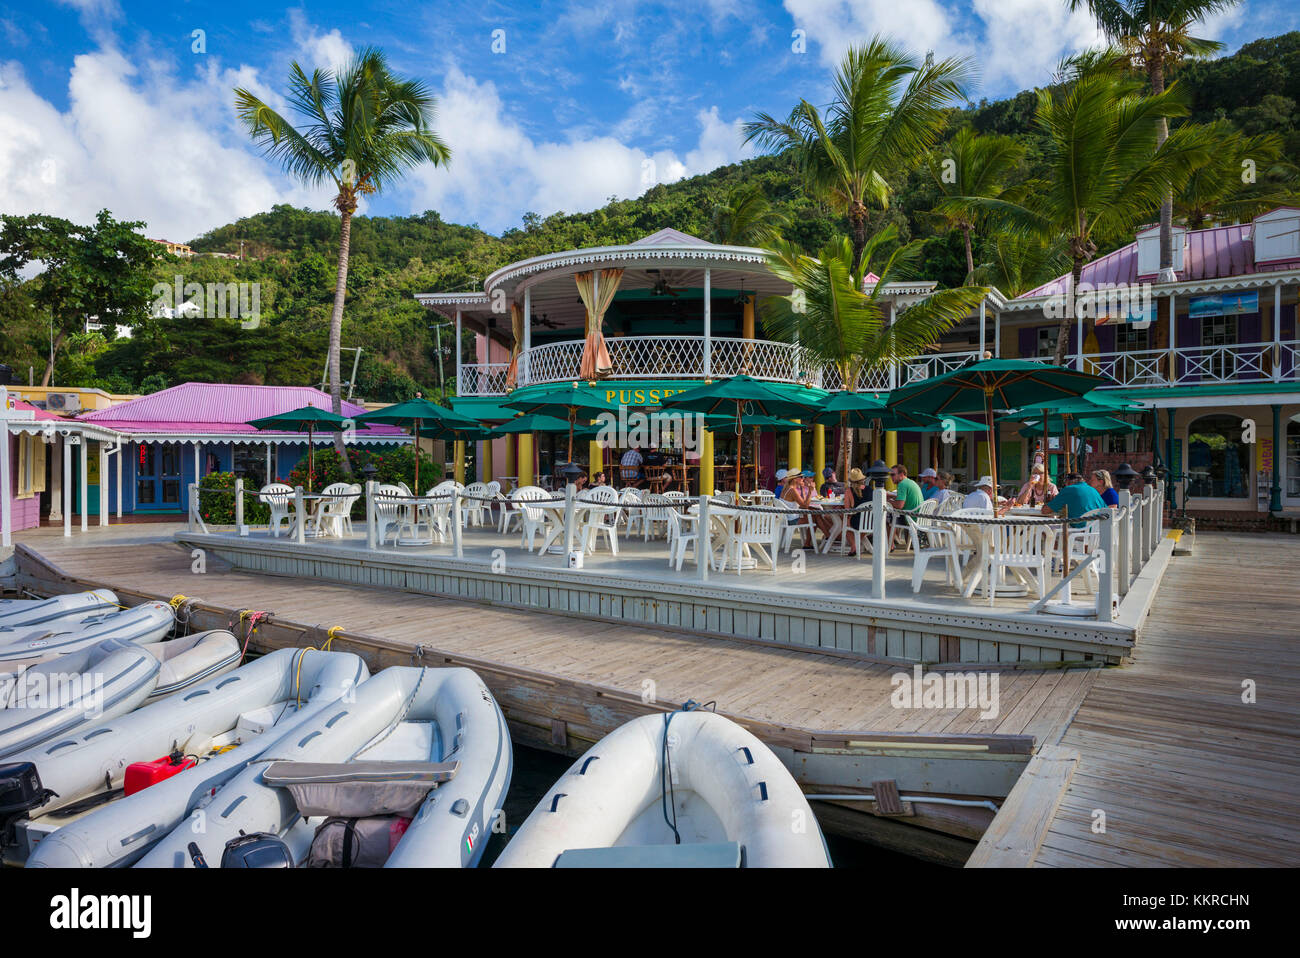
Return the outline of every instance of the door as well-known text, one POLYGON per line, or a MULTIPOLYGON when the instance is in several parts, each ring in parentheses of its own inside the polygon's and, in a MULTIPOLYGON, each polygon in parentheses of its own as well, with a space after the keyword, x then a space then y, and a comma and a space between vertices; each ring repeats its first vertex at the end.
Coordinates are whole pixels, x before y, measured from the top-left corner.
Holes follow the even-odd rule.
POLYGON ((181 509, 181 452, 179 443, 140 443, 137 448, 136 465, 136 510, 141 511, 175 511, 181 509))

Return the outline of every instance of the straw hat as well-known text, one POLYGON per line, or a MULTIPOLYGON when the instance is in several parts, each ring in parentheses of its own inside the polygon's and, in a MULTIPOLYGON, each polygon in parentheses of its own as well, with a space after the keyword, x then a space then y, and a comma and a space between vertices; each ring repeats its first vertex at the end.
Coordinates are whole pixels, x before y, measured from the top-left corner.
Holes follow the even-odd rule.
POLYGON ((848 480, 853 483, 866 481, 866 476, 859 468, 852 468, 848 474, 848 480))

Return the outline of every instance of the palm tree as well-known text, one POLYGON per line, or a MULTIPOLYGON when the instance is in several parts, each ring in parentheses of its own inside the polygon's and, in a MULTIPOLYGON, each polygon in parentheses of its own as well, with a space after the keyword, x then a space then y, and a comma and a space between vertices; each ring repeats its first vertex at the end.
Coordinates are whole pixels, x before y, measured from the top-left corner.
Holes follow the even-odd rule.
MULTIPOLYGON (((943 147, 931 154, 928 165, 932 176, 944 197, 979 197, 996 198, 1003 195, 1006 178, 1016 167, 1024 153, 1024 148, 1010 137, 998 135, 979 135, 969 127, 964 127, 943 147)), ((966 281, 970 282, 975 269, 972 247, 972 234, 976 227, 980 212, 977 208, 958 209, 950 207, 950 212, 943 214, 950 228, 959 229, 963 236, 967 265, 966 281)))
POLYGON ((957 196, 938 205, 938 211, 980 209, 992 214, 1002 229, 1050 243, 1064 238, 1071 266, 1072 283, 1063 309, 1054 362, 1063 366, 1068 345, 1074 293, 1078 289, 1082 267, 1096 255, 1099 239, 1103 241, 1132 233, 1147 211, 1157 207, 1166 193, 1182 183, 1213 149, 1201 126, 1187 125, 1173 131, 1158 147, 1154 144, 1159 123, 1187 112, 1176 84, 1159 94, 1143 94, 1137 81, 1114 70, 1111 52, 1088 54, 1065 63, 1061 88, 1039 90, 1035 123, 1044 135, 1042 161, 1048 173, 1033 189, 1022 190, 1023 200, 957 196))
MULTIPOLYGON (((1209 55, 1222 49, 1224 45, 1216 41, 1192 36, 1191 29, 1198 20, 1236 5, 1240 0, 1067 0, 1071 12, 1087 6, 1108 39, 1119 46, 1130 66, 1144 73, 1155 96, 1165 93, 1168 72, 1184 58, 1209 55)), ((1172 269, 1172 223, 1173 189, 1166 191, 1160 202, 1160 272, 1172 269)), ((1162 118, 1157 125, 1156 148, 1160 147, 1169 135, 1167 119, 1162 118)))
MULTIPOLYGON (((309 76, 297 62, 291 64, 288 103, 305 123, 301 130, 246 88, 235 89, 237 112, 253 140, 293 176, 313 186, 331 182, 336 190, 334 205, 341 215, 340 241, 335 291, 330 326, 328 362, 333 412, 341 414, 339 354, 349 258, 351 222, 361 195, 376 193, 424 161, 438 166, 449 162, 451 152, 432 129, 436 101, 422 82, 393 75, 381 51, 366 48, 338 72, 317 69, 309 76)), ((343 471, 351 472, 340 434, 335 438, 343 471)))
MULTIPOLYGON (((852 391, 873 372, 913 358, 930 349, 942 334, 976 308, 988 289, 968 286, 937 291, 890 320, 885 294, 887 284, 908 274, 920 258, 923 242, 919 240, 897 246, 897 227, 891 224, 868 239, 859 264, 855 265, 853 241, 845 236, 833 237, 814 258, 784 240, 775 244, 768 265, 773 273, 793 286, 791 295, 767 298, 762 305, 765 328, 778 341, 797 342, 819 360, 836 367, 844 390, 852 391), (864 292, 865 277, 870 268, 879 278, 864 292), (883 250, 895 246, 887 256, 883 250)), ((846 474, 851 458, 850 439, 844 441, 846 474)))
POLYGON ((919 64, 910 54, 886 39, 875 37, 868 44, 849 48, 836 72, 833 97, 825 113, 803 99, 783 122, 763 112, 744 126, 745 138, 772 152, 791 152, 810 190, 848 218, 851 234, 853 271, 858 271, 866 249, 869 204, 888 208, 890 189, 888 179, 914 168, 937 142, 946 121, 946 108, 964 100, 969 71, 967 59, 949 58, 937 62, 929 55, 919 64))
POLYGON ((1047 243, 1036 237, 1026 237, 1012 233, 998 232, 984 248, 986 259, 975 268, 972 282, 996 288, 1007 297, 1019 296, 1057 277, 1071 266, 1063 240, 1047 243))
POLYGON ((1230 121, 1221 119, 1208 124, 1206 135, 1214 139, 1217 145, 1213 154, 1195 170, 1174 198, 1174 215, 1192 229, 1201 229, 1208 222, 1245 221, 1276 206, 1294 202, 1297 183, 1297 168, 1283 159, 1283 142, 1276 133, 1268 133, 1252 136, 1238 132, 1230 121), (1250 178, 1245 175, 1247 168, 1254 173, 1250 178))
POLYGON ((713 242, 723 245, 762 247, 774 241, 788 224, 788 217, 774 207, 756 183, 739 183, 730 188, 723 202, 714 207, 711 234, 713 242))

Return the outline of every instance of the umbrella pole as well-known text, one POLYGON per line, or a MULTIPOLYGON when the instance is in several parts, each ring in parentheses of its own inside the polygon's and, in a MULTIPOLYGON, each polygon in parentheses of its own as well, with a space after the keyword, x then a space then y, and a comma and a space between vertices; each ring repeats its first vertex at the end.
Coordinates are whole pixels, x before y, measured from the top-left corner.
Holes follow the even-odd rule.
POLYGON ((576 407, 569 407, 569 424, 568 447, 568 458, 567 463, 573 464, 573 439, 576 411, 576 407))
POLYGON ((735 476, 736 478, 736 496, 738 502, 742 487, 742 475, 743 427, 741 423, 742 419, 741 402, 738 400, 736 404, 736 425, 737 447, 735 476))
MULTIPOLYGON (((850 466, 850 454, 847 441, 847 413, 843 412, 841 416, 841 443, 845 457, 844 462, 845 469, 842 479, 844 484, 845 492, 841 502, 841 509, 843 509, 849 493, 849 482, 848 477, 850 466)), ((843 554, 847 552, 847 540, 848 518, 847 512, 842 514, 840 553, 843 554)), ((855 501, 855 506, 859 505, 855 501)))
POLYGON ((308 462, 307 490, 310 494, 313 490, 314 466, 314 426, 309 423, 308 462))
MULTIPOLYGON (((419 496, 419 455, 420 451, 419 438, 419 431, 420 421, 417 419, 413 421, 414 439, 414 482, 415 488, 413 491, 415 495, 419 496)), ((455 448, 453 443, 453 449, 455 448)))
POLYGON ((1046 481, 1051 478, 1050 463, 1050 455, 1048 443, 1048 411, 1044 407, 1043 416, 1042 441, 1044 475, 1045 479, 1043 489, 1046 496, 1046 481))
POLYGON ((993 483, 993 501, 994 513, 996 514, 998 506, 998 474, 996 456, 995 429, 992 405, 992 391, 985 391, 985 409, 987 420, 987 426, 990 458, 991 476, 993 483))

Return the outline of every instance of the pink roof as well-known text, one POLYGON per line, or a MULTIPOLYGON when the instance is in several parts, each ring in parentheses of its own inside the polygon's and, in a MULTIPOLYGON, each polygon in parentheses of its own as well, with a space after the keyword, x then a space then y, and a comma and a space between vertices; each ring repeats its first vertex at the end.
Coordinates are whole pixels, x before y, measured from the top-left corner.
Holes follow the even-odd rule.
MULTIPOLYGON (((1267 272, 1280 268, 1293 268, 1295 264, 1268 264, 1262 267, 1255 265, 1251 223, 1188 231, 1183 267, 1178 273, 1181 281, 1211 280, 1267 272)), ((1133 284, 1152 277, 1138 277, 1137 241, 1094 260, 1083 267, 1080 281, 1095 286, 1102 284, 1133 284)), ((1016 297, 1020 299, 1063 293, 1068 285, 1069 273, 1016 297)))
MULTIPOLYGON (((258 433, 249 421, 308 406, 329 410, 333 407, 329 395, 311 387, 184 383, 104 409, 85 413, 77 418, 123 432, 158 432, 196 434, 258 433)), ((395 426, 376 425, 358 430, 359 435, 386 436, 404 435, 403 431, 395 426)), ((344 401, 342 405, 343 415, 355 417, 367 412, 363 407, 344 401)))
POLYGON ((15 409, 32 410, 35 414, 34 418, 38 420, 45 420, 64 421, 64 417, 58 415, 39 408, 28 402, 19 398, 15 397, 15 409))

